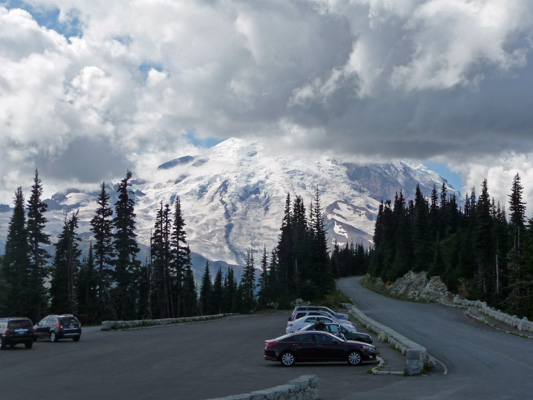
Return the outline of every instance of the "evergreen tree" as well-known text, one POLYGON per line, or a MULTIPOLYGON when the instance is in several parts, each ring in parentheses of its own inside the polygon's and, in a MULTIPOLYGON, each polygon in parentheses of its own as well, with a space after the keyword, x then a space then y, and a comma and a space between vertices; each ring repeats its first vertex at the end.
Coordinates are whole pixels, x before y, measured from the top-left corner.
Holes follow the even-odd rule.
POLYGON ((204 273, 202 279, 202 284, 200 292, 200 301, 201 315, 209 315, 213 314, 212 306, 212 302, 213 290, 210 271, 209 266, 209 262, 206 261, 204 273))
POLYGON ((255 290, 255 267, 254 258, 251 248, 247 252, 246 265, 240 282, 239 289, 241 296, 241 312, 245 313, 249 313, 256 309, 255 290))
POLYGON ((293 243, 291 201, 290 194, 287 195, 284 214, 282 222, 280 238, 277 247, 278 273, 278 278, 281 297, 286 297, 297 292, 295 274, 295 270, 293 250, 294 250, 293 243))
POLYGON ((181 304, 182 310, 181 315, 185 316, 189 316, 196 315, 197 311, 197 294, 195 282, 193 273, 192 268, 192 262, 190 256, 190 249, 187 247, 186 255, 187 254, 185 263, 183 267, 182 303, 181 304))
POLYGON ((170 241, 171 228, 170 209, 168 204, 164 205, 161 201, 157 215, 151 243, 152 286, 152 304, 154 316, 158 318, 168 318, 174 316, 174 313, 171 290, 172 286, 170 268, 171 264, 170 241))
POLYGON ((259 287, 258 300, 258 304, 260 308, 265 308, 267 303, 271 301, 270 286, 269 278, 268 261, 266 245, 263 250, 263 254, 261 260, 261 272, 258 285, 259 287))
POLYGON ((222 270, 218 269, 214 282, 213 287, 212 298, 213 314, 222 314, 223 298, 223 283, 222 270))
POLYGON ((172 272, 174 276, 174 284, 173 291, 176 303, 177 317, 180 317, 181 303, 184 302, 182 293, 183 279, 183 273, 185 266, 189 260, 189 251, 186 238, 185 223, 182 213, 180 199, 177 197, 174 204, 174 216, 171 234, 171 251, 172 255, 171 266, 172 272))
POLYGON ((113 212, 109 205, 110 196, 107 194, 105 182, 101 183, 101 190, 97 200, 98 206, 96 210, 96 214, 91 220, 91 230, 94 236, 94 258, 98 283, 97 290, 98 307, 97 320, 114 319, 115 313, 112 304, 110 291, 112 283, 112 275, 113 271, 112 266, 114 256, 114 252, 112 243, 113 237, 113 222, 112 218, 113 212))
POLYGON ((224 280, 224 298, 223 300, 224 312, 227 313, 237 312, 238 310, 236 306, 237 286, 234 276, 234 272, 232 268, 228 267, 227 273, 224 280))
POLYGON ((495 282, 495 241, 493 235, 492 205, 488 191, 487 180, 482 183, 482 191, 479 197, 476 212, 476 225, 474 237, 475 239, 475 251, 477 268, 478 282, 479 288, 484 295, 492 293, 495 282))
POLYGON ((97 293, 98 283, 93 252, 92 244, 90 242, 88 254, 81 264, 76 282, 76 296, 78 303, 78 315, 80 320, 84 321, 84 323, 100 323, 96 318, 98 312, 97 293))
POLYGON ((427 264, 430 257, 433 239, 430 235, 429 218, 429 212, 428 205, 420 189, 419 185, 417 185, 416 190, 413 214, 413 269, 416 273, 427 269, 427 264))
POLYGON ((40 320, 44 315, 47 309, 48 300, 45 288, 45 279, 47 275, 47 266, 50 256, 44 247, 51 244, 48 233, 43 232, 47 221, 44 215, 47 209, 47 204, 41 201, 43 189, 37 170, 36 169, 30 198, 27 205, 27 232, 30 249, 29 258, 29 284, 28 291, 30 308, 27 315, 34 321, 40 320))
POLYGON ((78 222, 77 212, 69 218, 65 217, 63 229, 55 246, 56 249, 54 261, 52 267, 52 272, 50 292, 51 296, 51 312, 59 314, 68 313, 77 314, 78 309, 76 296, 75 279, 78 273, 79 267, 79 260, 81 253, 79 246, 80 239, 77 234, 78 222))
POLYGON ((26 226, 26 217, 24 207, 24 195, 20 186, 15 192, 14 207, 13 213, 9 224, 3 260, 3 275, 6 287, 5 302, 0 305, 2 314, 19 315, 28 315, 32 307, 29 301, 30 298, 28 288, 29 288, 30 276, 28 267, 30 264, 30 251, 26 226))
POLYGON ((311 246, 310 250, 312 255, 312 259, 311 264, 313 268, 312 281, 313 279, 313 285, 317 287, 318 291, 315 298, 321 298, 330 293, 334 288, 334 277, 329 268, 329 258, 326 231, 325 229, 320 200, 320 193, 317 186, 315 195, 310 223, 311 225, 311 246))
POLYGON ((136 313, 135 304, 134 281, 137 271, 140 267, 140 263, 136 258, 139 251, 135 230, 135 216, 134 209, 135 201, 130 190, 132 173, 128 170, 126 176, 120 183, 117 190, 118 194, 118 200, 115 204, 115 216, 113 223, 115 230, 113 241, 114 252, 116 254, 114 274, 116 285, 113 291, 114 296, 114 301, 119 319, 131 319, 135 317, 136 313))

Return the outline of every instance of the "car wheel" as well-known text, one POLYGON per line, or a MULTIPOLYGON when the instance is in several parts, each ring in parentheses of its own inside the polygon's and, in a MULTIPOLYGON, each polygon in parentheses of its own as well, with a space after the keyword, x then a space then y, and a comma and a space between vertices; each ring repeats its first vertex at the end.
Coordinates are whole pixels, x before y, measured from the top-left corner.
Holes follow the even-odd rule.
POLYGON ((360 353, 356 351, 352 351, 348 353, 348 355, 347 360, 350 365, 359 365, 361 362, 362 361, 360 353))
POLYGON ((33 341, 28 341, 26 342, 25 343, 25 348, 27 349, 31 349, 33 345, 33 341))
POLYGON ((281 357, 281 361, 282 365, 288 367, 294 365, 295 361, 295 357, 293 353, 289 352, 284 352, 281 357))
POLYGON ((56 333, 52 331, 50 334, 50 341, 53 342, 57 342, 57 338, 56 333))
POLYGON ((73 341, 76 342, 78 342, 80 340, 81 336, 75 336, 74 338, 73 336, 73 341))
POLYGON ((4 340, 0 337, 0 349, 3 350, 6 348, 6 344, 4 340))

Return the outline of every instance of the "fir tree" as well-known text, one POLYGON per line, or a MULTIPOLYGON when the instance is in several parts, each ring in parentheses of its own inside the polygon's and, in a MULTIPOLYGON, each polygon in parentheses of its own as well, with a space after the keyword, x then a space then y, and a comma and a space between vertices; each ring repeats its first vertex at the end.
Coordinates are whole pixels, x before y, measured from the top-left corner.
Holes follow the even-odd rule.
POLYGON ((46 311, 47 307, 47 299, 45 287, 45 279, 47 275, 47 267, 50 256, 44 247, 51 243, 48 235, 44 231, 47 220, 44 215, 47 209, 47 205, 41 201, 43 189, 37 170, 36 169, 30 198, 27 205, 28 214, 27 223, 27 232, 30 249, 29 259, 29 285, 28 292, 31 310, 28 310, 28 315, 32 320, 37 321, 41 319, 46 311))
POLYGON ((96 210, 96 214, 91 220, 91 230, 94 236, 94 258, 98 283, 97 289, 98 309, 98 314, 97 318, 101 320, 114 318, 114 311, 110 291, 112 283, 112 275, 113 271, 112 266, 114 256, 114 252, 112 243, 113 237, 113 221, 112 219, 113 211, 109 204, 110 196, 107 194, 105 182, 101 183, 101 190, 97 200, 98 206, 96 210))
POLYGON ((98 283, 95 267, 95 263, 93 253, 92 243, 90 243, 87 257, 81 262, 76 284, 76 295, 78 303, 78 315, 80 319, 86 323, 99 323, 96 318, 98 311, 97 293, 98 283))
POLYGON ((240 282, 239 289, 241 296, 241 312, 245 313, 249 313, 256 309, 255 288, 255 265, 253 253, 250 248, 247 252, 246 264, 244 270, 243 275, 240 282))
POLYGON ((134 278, 140 266, 140 262, 136 258, 139 251, 136 235, 134 206, 135 202, 129 189, 132 173, 128 170, 126 176, 120 183, 117 190, 118 194, 118 200, 115 204, 115 216, 113 223, 115 230, 113 241, 114 252, 116 254, 114 274, 116 286, 113 292, 118 316, 121 319, 130 319, 134 318, 136 314, 134 292, 134 278))
POLYGON ((3 314, 20 315, 28 315, 31 308, 29 301, 29 289, 30 277, 28 267, 30 264, 30 251, 26 226, 26 217, 24 207, 24 195, 20 186, 15 192, 14 207, 13 213, 9 224, 3 261, 3 273, 6 289, 5 302, 0 305, 3 314))
POLYGON ((67 313, 78 314, 75 284, 75 277, 77 276, 79 267, 79 260, 81 253, 79 246, 80 239, 77 234, 78 222, 77 212, 69 218, 65 217, 63 229, 55 246, 56 249, 54 261, 52 267, 52 272, 50 292, 51 296, 51 312, 59 314, 67 313))
POLYGON ((212 315, 212 302, 213 290, 210 271, 209 266, 209 262, 206 261, 204 273, 202 279, 202 284, 200 292, 200 303, 201 315, 212 315))
POLYGON ((176 197, 174 205, 174 216, 171 234, 171 252, 172 254, 171 267, 174 277, 174 283, 173 292, 175 297, 177 314, 176 316, 180 317, 181 303, 184 301, 182 292, 183 280, 183 272, 186 264, 189 260, 189 252, 186 238, 185 221, 182 214, 180 198, 176 197))
POLYGON ((189 316, 196 315, 197 311, 197 295, 196 286, 192 269, 192 262, 190 256, 190 250, 187 246, 186 255, 186 260, 183 266, 183 275, 182 296, 182 301, 181 306, 182 308, 181 315, 185 316, 189 316))

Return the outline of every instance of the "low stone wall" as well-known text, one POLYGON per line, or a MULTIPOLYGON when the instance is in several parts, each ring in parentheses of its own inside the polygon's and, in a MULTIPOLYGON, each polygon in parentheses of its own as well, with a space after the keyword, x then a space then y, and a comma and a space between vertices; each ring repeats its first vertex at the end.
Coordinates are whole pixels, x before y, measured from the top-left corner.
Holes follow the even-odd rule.
POLYGON ((120 321, 102 321, 101 331, 105 331, 121 329, 130 329, 146 327, 153 326, 160 326, 184 323, 198 322, 221 318, 230 314, 215 314, 217 315, 200 316, 175 318, 144 320, 120 321))
POLYGON ((350 304, 344 304, 350 314, 363 325, 367 328, 377 333, 379 340, 385 341, 395 348, 399 350, 401 354, 406 356, 406 363, 405 370, 407 375, 416 375, 420 374, 428 362, 429 359, 426 348, 400 334, 397 332, 370 318, 365 314, 354 306, 350 304))
POLYGON ((213 399, 210 400, 318 400, 318 389, 317 387, 318 377, 311 375, 304 375, 285 384, 272 388, 239 395, 233 395, 228 397, 213 399))
POLYGON ((479 300, 475 301, 463 299, 456 295, 453 300, 453 304, 458 306, 465 307, 474 307, 478 308, 481 312, 490 317, 498 321, 502 322, 511 327, 526 332, 533 332, 533 322, 530 321, 525 317, 521 319, 516 316, 512 316, 501 311, 492 308, 487 306, 486 302, 480 301, 479 300))

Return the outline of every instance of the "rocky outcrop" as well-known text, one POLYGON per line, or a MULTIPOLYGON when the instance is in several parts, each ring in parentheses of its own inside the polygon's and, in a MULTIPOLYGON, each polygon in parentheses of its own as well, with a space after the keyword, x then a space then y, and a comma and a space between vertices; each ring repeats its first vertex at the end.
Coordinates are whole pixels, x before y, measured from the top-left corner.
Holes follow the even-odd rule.
POLYGON ((387 288, 390 295, 398 297, 405 297, 412 300, 443 302, 450 302, 453 300, 453 296, 448 290, 446 286, 439 276, 434 276, 428 279, 425 271, 417 273, 410 271, 405 275, 398 279, 387 288))

